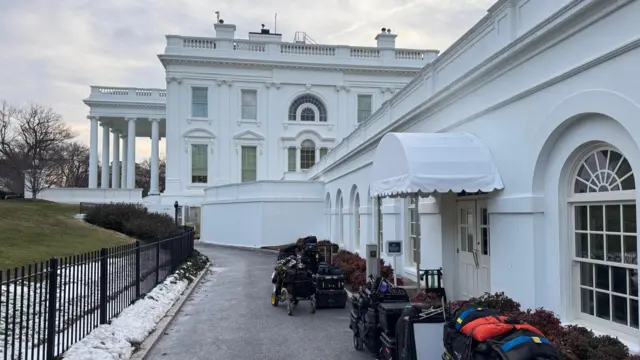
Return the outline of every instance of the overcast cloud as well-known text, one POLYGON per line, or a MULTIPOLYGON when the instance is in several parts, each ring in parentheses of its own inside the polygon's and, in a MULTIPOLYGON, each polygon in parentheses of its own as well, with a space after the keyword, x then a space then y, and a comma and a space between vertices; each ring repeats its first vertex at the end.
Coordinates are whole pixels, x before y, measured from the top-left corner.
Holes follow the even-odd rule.
MULTIPOLYGON (((397 47, 407 48, 445 49, 484 15, 495 0, 272 0, 268 1, 248 0, 214 1, 204 0, 0 0, 0 98, 19 104, 31 101, 52 106, 78 132, 80 140, 88 143, 88 109, 81 101, 89 95, 91 85, 150 87, 165 88, 164 70, 156 55, 163 52, 166 34, 214 36, 213 23, 217 9, 225 22, 237 25, 236 37, 246 37, 249 31, 258 31, 262 22, 273 30, 274 13, 278 12, 277 29, 285 41, 292 41, 295 31, 305 31, 318 43, 375 46, 374 38, 381 27, 389 27, 398 34, 397 47)), ((149 156, 148 141, 138 141, 138 159, 149 156)))

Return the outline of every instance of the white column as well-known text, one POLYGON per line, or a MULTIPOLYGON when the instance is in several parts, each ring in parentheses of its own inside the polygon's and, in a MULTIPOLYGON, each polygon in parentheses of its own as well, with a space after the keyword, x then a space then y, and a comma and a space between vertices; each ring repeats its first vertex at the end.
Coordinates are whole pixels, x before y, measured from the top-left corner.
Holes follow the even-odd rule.
POLYGON ((136 118, 127 118, 128 125, 127 144, 128 142, 127 149, 127 189, 135 189, 135 149, 136 127, 136 118))
POLYGON ((109 150, 110 143, 109 145, 110 138, 109 129, 109 125, 105 123, 101 124, 102 128, 102 156, 101 163, 102 161, 101 182, 101 189, 109 189, 109 172, 110 166, 109 159, 110 161, 109 150))
POLYGON ((301 171, 301 148, 300 146, 296 146, 296 171, 301 171))
POLYGON ((159 119, 148 119, 151 123, 151 157, 150 170, 151 174, 149 195, 159 195, 159 142, 160 138, 159 131, 159 119))
POLYGON ((87 116, 90 121, 90 154, 89 181, 88 188, 97 188, 98 182, 98 122, 98 117, 87 116))
POLYGON ((120 182, 121 188, 126 188, 127 184, 127 169, 128 144, 127 137, 125 134, 121 134, 120 137, 122 141, 122 162, 120 178, 120 182))
POLYGON ((116 189, 120 188, 120 142, 119 132, 115 130, 112 130, 113 135, 112 144, 112 165, 111 188, 116 189))

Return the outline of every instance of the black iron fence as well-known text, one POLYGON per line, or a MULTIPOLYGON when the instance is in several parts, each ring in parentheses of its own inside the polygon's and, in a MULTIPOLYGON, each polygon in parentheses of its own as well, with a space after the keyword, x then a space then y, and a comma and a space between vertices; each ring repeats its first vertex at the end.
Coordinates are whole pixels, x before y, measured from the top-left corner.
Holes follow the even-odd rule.
POLYGON ((47 261, 0 272, 0 360, 53 360, 101 324, 105 324, 128 306, 149 292, 186 261, 194 250, 194 230, 186 227, 183 234, 153 243, 135 243, 103 249, 88 253, 61 258, 53 258, 47 261))

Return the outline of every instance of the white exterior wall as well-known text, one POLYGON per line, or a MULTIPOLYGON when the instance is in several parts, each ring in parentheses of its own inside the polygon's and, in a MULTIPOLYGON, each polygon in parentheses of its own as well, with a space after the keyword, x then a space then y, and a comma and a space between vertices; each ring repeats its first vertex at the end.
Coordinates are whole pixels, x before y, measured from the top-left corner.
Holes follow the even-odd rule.
POLYGON ((322 213, 324 206, 323 183, 306 181, 255 181, 257 182, 223 185, 207 188, 202 208, 201 241, 211 243, 256 248, 290 243, 303 236, 323 233, 322 213))
POLYGON ((203 189, 210 186, 240 182, 240 146, 245 145, 258 145, 257 180, 281 180, 286 171, 288 146, 298 146, 306 139, 312 139, 317 147, 332 148, 347 135, 357 127, 357 94, 371 94, 374 111, 392 95, 388 88, 398 89, 411 80, 411 76, 385 75, 352 75, 337 71, 271 69, 267 70, 241 69, 225 69, 217 67, 201 67, 185 65, 180 67, 172 67, 170 72, 183 74, 179 81, 171 81, 168 86, 167 105, 167 188, 163 196, 163 203, 172 203, 175 197, 186 204, 197 205, 202 201, 203 189), (327 110, 328 122, 299 122, 288 121, 289 104, 302 94, 312 94, 322 100, 327 110), (191 157, 190 148, 191 143, 207 143, 210 147, 208 168, 210 180, 208 184, 191 184, 191 157), (191 117, 191 87, 208 87, 209 115, 208 119, 195 119, 191 117), (241 120, 241 89, 257 90, 258 102, 257 121, 241 120))
MULTIPOLYGON (((613 145, 628 159, 633 169, 640 169, 640 148, 636 139, 640 137, 640 97, 637 90, 638 74, 635 69, 640 55, 640 26, 637 21, 640 3, 623 1, 615 3, 595 0, 571 4, 567 11, 560 11, 496 55, 491 54, 507 43, 510 35, 501 43, 500 21, 513 15, 513 9, 494 10, 487 15, 489 24, 476 26, 478 33, 469 35, 473 40, 462 40, 423 71, 421 77, 391 100, 392 105, 383 109, 344 141, 321 162, 309 171, 310 178, 326 180, 325 193, 332 197, 333 208, 324 212, 336 212, 336 193, 348 194, 353 185, 364 195, 369 187, 369 175, 377 141, 386 131, 425 132, 467 132, 478 136, 490 150, 503 179, 505 190, 488 195, 491 226, 490 291, 503 291, 526 307, 544 307, 557 313, 565 320, 577 322, 596 330, 619 336, 638 352, 637 336, 624 334, 605 324, 584 322, 578 318, 575 288, 570 274, 576 269, 571 263, 572 236, 567 196, 578 159, 589 145, 599 143, 613 145), (483 41, 494 44, 490 50, 483 46, 483 41)), ((459 297, 456 247, 457 231, 455 195, 438 195, 436 207, 426 199, 421 200, 422 269, 443 266, 445 285, 450 299, 459 297), (433 250, 439 251, 441 247, 442 256, 433 258, 433 250)), ((405 206, 402 200, 384 199, 384 236, 386 240, 407 239, 405 206)), ((554 10, 520 8, 519 4, 547 4, 551 2, 517 1, 515 6, 522 12, 511 20, 514 28, 532 28, 531 22, 542 20, 554 10)), ((402 275, 413 278, 416 273, 402 262, 399 267, 402 275)), ((343 246, 358 251, 347 238, 343 246)), ((511 32, 511 40, 523 32, 511 32)), ((332 240, 339 242, 333 229, 332 240)), ((371 235, 366 241, 375 242, 371 235)), ((636 189, 640 183, 636 176, 636 189)))

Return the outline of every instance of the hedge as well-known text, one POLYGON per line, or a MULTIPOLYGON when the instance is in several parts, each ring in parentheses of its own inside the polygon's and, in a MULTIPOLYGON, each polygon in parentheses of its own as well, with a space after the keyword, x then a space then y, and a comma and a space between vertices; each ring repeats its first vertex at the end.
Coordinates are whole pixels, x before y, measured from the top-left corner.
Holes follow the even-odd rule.
POLYGON ((118 232, 145 242, 153 242, 159 239, 180 235, 183 229, 176 225, 174 220, 171 216, 164 214, 149 212, 143 205, 126 203, 112 203, 110 204, 99 204, 87 210, 85 216, 85 221, 93 225, 118 232))
MULTIPOLYGON (((559 350, 564 360, 640 360, 640 355, 631 355, 627 346, 616 338, 606 335, 596 335, 591 331, 583 327, 572 325, 562 326, 559 318, 552 312, 542 308, 522 310, 520 304, 502 293, 489 294, 463 301, 449 302, 453 312, 466 304, 471 303, 484 307, 500 310, 504 315, 529 324, 539 329, 559 350)), ((420 293, 413 298, 412 302, 440 303, 440 298, 433 294, 420 293)))
MULTIPOLYGON (((332 256, 332 263, 339 267, 345 275, 347 282, 351 285, 352 289, 356 291, 366 283, 366 260, 355 253, 344 250, 340 250, 335 256, 332 256)), ((380 273, 382 277, 393 282, 394 271, 391 265, 385 263, 381 258, 380 261, 380 273)), ((398 276, 397 281, 398 285, 404 285, 404 280, 398 276)), ((331 244, 328 240, 323 240, 322 244, 331 244)))

